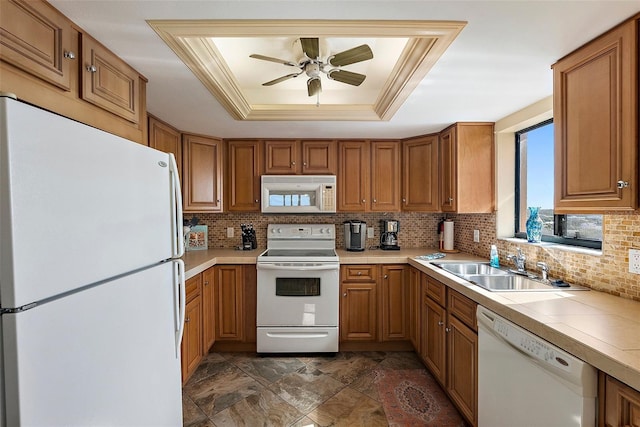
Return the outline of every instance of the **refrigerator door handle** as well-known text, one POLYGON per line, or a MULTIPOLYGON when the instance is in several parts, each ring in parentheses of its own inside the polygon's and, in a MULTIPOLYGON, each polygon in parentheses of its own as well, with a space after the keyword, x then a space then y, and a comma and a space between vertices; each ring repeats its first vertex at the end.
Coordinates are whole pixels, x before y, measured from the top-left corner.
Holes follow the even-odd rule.
POLYGON ((183 257, 185 249, 183 227, 183 204, 179 176, 177 165, 174 155, 170 153, 169 155, 170 163, 171 185, 173 206, 172 207, 172 214, 175 228, 172 230, 173 236, 172 240, 173 244, 173 258, 183 257))
POLYGON ((175 308, 176 312, 175 317, 177 324, 175 325, 176 335, 176 357, 180 357, 180 353, 181 343, 184 331, 184 325, 186 313, 186 300, 185 277, 185 268, 184 263, 181 259, 173 260, 176 267, 174 270, 174 286, 175 308))

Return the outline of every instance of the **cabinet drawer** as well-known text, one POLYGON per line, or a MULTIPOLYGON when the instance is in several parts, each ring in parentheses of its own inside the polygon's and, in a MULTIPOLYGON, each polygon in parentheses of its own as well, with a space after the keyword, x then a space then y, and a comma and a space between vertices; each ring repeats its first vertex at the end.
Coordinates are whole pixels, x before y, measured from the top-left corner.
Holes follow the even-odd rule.
POLYGON ((448 294, 448 304, 447 306, 449 313, 456 317, 466 325, 477 332, 476 311, 477 304, 472 300, 453 290, 450 290, 448 294))
POLYGON ((425 290, 425 296, 430 298, 436 302, 444 308, 446 304, 446 291, 447 287, 443 284, 430 278, 427 278, 425 290))
POLYGON ((186 297, 186 301, 187 303, 193 299, 201 294, 202 281, 201 274, 196 275, 185 281, 186 297))
POLYGON ((342 281, 361 282, 365 282, 376 281, 377 275, 377 270, 375 265, 347 265, 342 267, 342 281))

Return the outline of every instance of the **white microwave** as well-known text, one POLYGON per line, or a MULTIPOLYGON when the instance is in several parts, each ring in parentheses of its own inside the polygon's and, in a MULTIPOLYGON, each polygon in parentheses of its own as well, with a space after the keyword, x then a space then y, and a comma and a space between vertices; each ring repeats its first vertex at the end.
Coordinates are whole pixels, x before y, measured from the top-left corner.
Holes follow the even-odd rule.
POLYGON ((336 213, 336 175, 262 175, 261 180, 261 212, 266 213, 290 213, 294 214, 305 213, 336 213))

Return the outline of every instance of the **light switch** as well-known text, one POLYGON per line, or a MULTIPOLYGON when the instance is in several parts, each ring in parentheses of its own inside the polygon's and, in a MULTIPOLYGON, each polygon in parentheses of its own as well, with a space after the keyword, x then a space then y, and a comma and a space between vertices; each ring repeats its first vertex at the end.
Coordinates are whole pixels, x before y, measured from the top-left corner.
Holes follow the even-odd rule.
POLYGON ((474 230, 473 233, 473 241, 475 242, 479 242, 480 240, 480 235, 479 230, 474 230))
POLYGON ((640 274, 640 249, 629 249, 629 272, 637 274, 640 274))

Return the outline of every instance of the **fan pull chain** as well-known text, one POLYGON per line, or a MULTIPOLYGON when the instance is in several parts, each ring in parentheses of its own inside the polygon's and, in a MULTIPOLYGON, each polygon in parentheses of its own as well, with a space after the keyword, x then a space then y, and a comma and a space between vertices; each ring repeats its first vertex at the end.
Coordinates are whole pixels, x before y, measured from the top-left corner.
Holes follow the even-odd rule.
POLYGON ((319 93, 321 92, 317 92, 316 95, 317 99, 316 103, 316 107, 319 107, 320 103, 319 102, 319 93))

